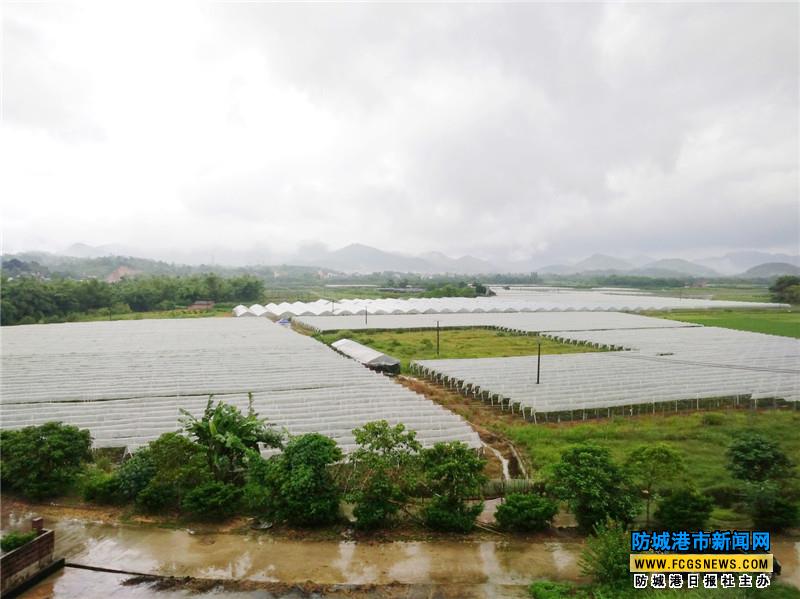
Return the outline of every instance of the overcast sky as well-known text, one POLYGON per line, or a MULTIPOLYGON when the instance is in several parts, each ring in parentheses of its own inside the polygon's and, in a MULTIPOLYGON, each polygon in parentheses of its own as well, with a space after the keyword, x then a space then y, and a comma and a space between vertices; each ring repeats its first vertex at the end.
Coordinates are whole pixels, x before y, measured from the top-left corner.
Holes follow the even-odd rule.
POLYGON ((797 252, 800 226, 798 167, 798 4, 419 4, 407 5, 136 2, 3 4, 2 225, 5 251, 36 249, 58 251, 76 242, 204 253, 213 248, 286 252, 315 241, 334 248, 355 241, 409 254, 433 250, 491 258, 554 261, 592 254, 701 257, 743 248, 797 252))

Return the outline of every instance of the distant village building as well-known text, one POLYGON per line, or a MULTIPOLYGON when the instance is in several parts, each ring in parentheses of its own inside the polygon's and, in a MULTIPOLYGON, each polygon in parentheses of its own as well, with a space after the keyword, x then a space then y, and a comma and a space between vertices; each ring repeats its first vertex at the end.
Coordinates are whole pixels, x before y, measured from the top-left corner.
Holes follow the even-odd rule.
POLYGON ((205 310, 209 310, 213 308, 215 304, 215 302, 211 300, 201 299, 197 299, 194 303, 187 307, 188 310, 194 310, 198 311, 205 310))

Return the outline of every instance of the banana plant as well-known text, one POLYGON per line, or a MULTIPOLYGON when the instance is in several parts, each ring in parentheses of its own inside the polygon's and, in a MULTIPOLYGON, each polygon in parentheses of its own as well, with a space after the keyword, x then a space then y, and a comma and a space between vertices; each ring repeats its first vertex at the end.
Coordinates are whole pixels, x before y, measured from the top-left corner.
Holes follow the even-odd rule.
POLYGON ((252 393, 248 393, 248 410, 246 416, 235 406, 219 401, 215 403, 213 394, 210 396, 202 416, 198 418, 185 410, 181 410, 183 416, 180 420, 184 430, 196 443, 205 449, 209 467, 218 481, 230 483, 242 483, 248 454, 252 452, 259 453, 262 447, 283 448, 284 434, 254 411, 252 393))

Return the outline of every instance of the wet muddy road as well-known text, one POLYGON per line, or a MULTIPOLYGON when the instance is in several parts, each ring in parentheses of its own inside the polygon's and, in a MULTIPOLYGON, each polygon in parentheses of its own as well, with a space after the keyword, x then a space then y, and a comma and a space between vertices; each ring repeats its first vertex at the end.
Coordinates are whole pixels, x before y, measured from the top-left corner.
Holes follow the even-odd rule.
MULTIPOLYGON (((57 553, 66 556, 68 562, 155 575, 302 585, 310 581, 333 590, 310 595, 320 597, 524 597, 524 587, 537 577, 555 580, 581 580, 577 561, 582 545, 574 539, 531 541, 500 537, 496 540, 450 540, 386 542, 314 541, 277 538, 261 532, 242 534, 200 533, 184 530, 93 523, 77 520, 64 519, 45 523, 56 530, 57 553), (337 585, 378 585, 371 592, 338 594, 337 585)), ((160 598, 199 597, 223 597, 227 599, 258 597, 305 597, 309 594, 294 590, 277 592, 249 589, 216 589, 194 594, 184 589, 154 590, 150 585, 120 586, 128 575, 108 574, 68 568, 23 596, 29 598, 117 597, 121 599, 156 596, 160 598)), ((800 587, 800 542, 778 540, 773 549, 784 566, 783 581, 800 587)))
MULTIPOLYGON (((303 584, 309 581, 322 585, 390 585, 398 583, 409 588, 394 596, 409 596, 410 589, 428 590, 419 596, 430 596, 430 585, 462 590, 451 596, 498 597, 522 597, 525 586, 535 577, 569 580, 579 579, 577 560, 581 545, 576 540, 533 542, 518 540, 476 541, 364 542, 291 540, 257 532, 242 534, 195 534, 190 531, 134 526, 120 526, 65 519, 45 524, 56 529, 56 550, 70 562, 140 573, 208 579, 245 579, 251 581, 303 584)), ((120 587, 119 582, 129 576, 99 573, 69 568, 24 597, 57 597, 61 599, 85 596, 88 585, 97 590, 97 596, 132 597, 152 596, 155 592, 144 587, 120 587)), ((212 597, 266 597, 270 595, 234 592, 214 592, 212 597)), ((161 591, 159 597, 184 597, 183 591, 161 591)))

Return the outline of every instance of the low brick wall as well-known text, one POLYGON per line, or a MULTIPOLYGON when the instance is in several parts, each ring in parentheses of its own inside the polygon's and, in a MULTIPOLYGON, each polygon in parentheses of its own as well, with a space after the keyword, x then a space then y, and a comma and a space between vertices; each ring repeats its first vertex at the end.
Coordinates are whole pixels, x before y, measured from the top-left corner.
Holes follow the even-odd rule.
POLYGON ((19 585, 52 563, 54 559, 54 530, 43 530, 41 534, 30 542, 0 557, 0 593, 4 593, 8 590, 19 585))

